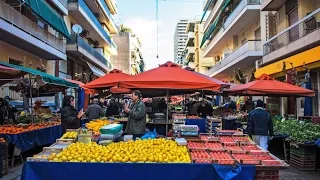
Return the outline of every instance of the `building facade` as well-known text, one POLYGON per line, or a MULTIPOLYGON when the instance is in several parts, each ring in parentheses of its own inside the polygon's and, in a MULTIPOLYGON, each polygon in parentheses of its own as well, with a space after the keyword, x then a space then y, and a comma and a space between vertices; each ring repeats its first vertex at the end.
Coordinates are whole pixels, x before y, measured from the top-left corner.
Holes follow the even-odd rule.
POLYGON ((212 57, 204 58, 203 55, 204 51, 200 47, 200 43, 203 37, 203 28, 204 22, 200 23, 200 22, 201 21, 197 20, 193 22, 189 22, 187 27, 186 32, 188 36, 186 43, 186 48, 184 52, 183 51, 184 58, 189 67, 193 68, 197 72, 201 73, 205 73, 208 69, 208 68, 212 67, 214 62, 212 57))
POLYGON ((230 82, 241 83, 236 79, 236 75, 239 70, 244 74, 243 81, 247 82, 250 80, 253 69, 255 69, 255 61, 261 59, 263 54, 262 45, 263 38, 261 35, 260 4, 260 0, 248 0, 232 1, 228 0, 212 1, 208 0, 204 2, 204 12, 211 11, 203 27, 204 33, 200 46, 204 50, 203 57, 207 58, 212 57, 213 61, 208 61, 206 75, 230 82), (210 63, 212 63, 211 68, 210 63))
POLYGON ((301 116, 305 114, 306 106, 310 107, 308 115, 319 116, 319 87, 320 47, 320 28, 320 0, 264 0, 261 5, 261 13, 266 22, 266 40, 263 44, 263 56, 261 60, 256 62, 257 66, 256 76, 259 76, 265 73, 271 76, 288 82, 294 80, 296 85, 312 89, 316 91, 316 96, 310 101, 306 101, 306 98, 298 98, 297 101, 293 101, 287 98, 282 98, 280 102, 285 105, 288 104, 282 111, 301 116), (291 104, 296 107, 290 109, 290 103, 291 104), (290 76, 293 71, 297 75, 290 76), (310 111, 312 108, 312 114, 310 111))
POLYGON ((183 64, 182 55, 183 51, 185 50, 186 44, 186 40, 188 39, 188 35, 186 32, 187 27, 188 23, 188 20, 184 19, 181 19, 177 24, 175 29, 174 38, 174 62, 178 64, 183 64))
POLYGON ((117 68, 123 72, 128 74, 135 75, 140 73, 143 72, 145 67, 144 62, 141 51, 141 45, 140 41, 136 35, 132 33, 130 28, 126 28, 124 27, 120 30, 119 34, 114 36, 114 40, 118 46, 118 55, 114 56, 111 56, 111 63, 117 68), (128 31, 124 30, 127 29, 128 31))
MULTIPOLYGON (((63 11, 59 7, 64 7, 64 5, 58 1, 44 1, 36 0, 38 7, 28 2, 23 3, 18 0, 0 0, 0 61, 8 63, 37 69, 37 67, 44 67, 47 74, 56 75, 55 68, 55 64, 59 62, 66 62, 67 58, 66 49, 66 39, 70 38, 70 33, 69 33, 63 18, 67 14, 66 7, 63 11), (45 13, 40 13, 40 9, 45 13)), ((8 96, 15 99, 21 99, 19 94, 9 90, 7 86, 2 86, 0 95, 1 97, 8 96)))

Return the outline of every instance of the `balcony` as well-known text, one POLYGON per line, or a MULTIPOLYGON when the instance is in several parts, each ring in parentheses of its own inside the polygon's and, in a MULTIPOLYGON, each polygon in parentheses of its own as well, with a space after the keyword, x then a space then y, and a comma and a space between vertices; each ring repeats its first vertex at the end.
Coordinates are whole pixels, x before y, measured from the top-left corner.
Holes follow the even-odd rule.
MULTIPOLYGON (((107 19, 103 19, 105 18, 101 17, 102 20, 108 22, 106 23, 108 27, 108 28, 112 34, 117 34, 118 32, 118 30, 112 15, 111 14, 109 9, 105 1, 106 0, 97 0, 98 4, 100 7, 102 11, 107 19)), ((90 0, 91 2, 93 1, 91 0, 90 0)))
POLYGON ((194 32, 189 32, 188 35, 187 41, 186 42, 186 46, 194 46, 194 32))
POLYGON ((112 65, 109 60, 108 60, 101 54, 97 51, 90 45, 81 37, 79 36, 73 35, 69 41, 68 39, 67 46, 67 52, 75 56, 80 57, 84 57, 86 62, 92 63, 92 64, 96 65, 105 71, 109 71, 113 69, 112 65))
POLYGON ((215 28, 220 28, 209 43, 205 50, 204 55, 204 57, 211 57, 216 53, 217 53, 222 46, 231 38, 236 35, 237 35, 247 27, 259 17, 260 13, 260 0, 242 0, 237 6, 229 15, 222 25, 219 26, 215 28))
POLYGON ((118 13, 118 9, 117 5, 116 0, 106 0, 107 4, 112 15, 113 15, 118 13))
POLYGON ((281 32, 269 40, 265 43, 263 48, 264 52, 263 63, 271 63, 278 59, 282 59, 312 48, 316 46, 320 45, 320 8, 306 16, 296 23, 281 32))
POLYGON ((111 54, 116 55, 117 54, 116 50, 117 46, 116 45, 113 41, 110 36, 103 27, 97 18, 93 13, 84 0, 69 0, 68 6, 69 14, 73 17, 79 22, 81 22, 81 27, 82 25, 83 29, 88 31, 89 32, 89 36, 93 39, 98 40, 100 46, 108 46, 111 54))
POLYGON ((224 79, 222 78, 230 77, 230 73, 231 75, 235 69, 239 67, 244 68, 254 65, 256 60, 261 59, 261 58, 263 54, 262 48, 262 44, 261 40, 250 40, 238 48, 218 62, 208 71, 205 74, 211 77, 219 78, 224 79))
POLYGON ((23 15, 7 4, 0 0, 0 40, 15 47, 19 48, 25 51, 38 56, 44 59, 51 60, 66 60, 66 45, 63 40, 59 39, 23 15))
POLYGON ((186 58, 189 62, 193 62, 194 61, 195 47, 187 47, 186 50, 186 58))
POLYGON ((68 15, 68 10, 67 8, 68 0, 51 0, 52 4, 54 4, 59 11, 63 13, 61 14, 68 15))
MULTIPOLYGON (((203 29, 204 31, 207 30, 207 29, 211 23, 212 23, 219 12, 223 4, 224 0, 217 0, 217 2, 215 3, 211 3, 215 5, 214 6, 210 13, 209 17, 207 19, 204 24, 203 29)), ((209 1, 211 0, 207 0, 209 1)))
POLYGON ((202 6, 204 11, 207 11, 205 10, 210 11, 214 6, 214 0, 204 0, 203 3, 203 5, 202 6))
POLYGON ((278 11, 281 7, 286 1, 287 0, 264 0, 261 4, 261 11, 278 11))

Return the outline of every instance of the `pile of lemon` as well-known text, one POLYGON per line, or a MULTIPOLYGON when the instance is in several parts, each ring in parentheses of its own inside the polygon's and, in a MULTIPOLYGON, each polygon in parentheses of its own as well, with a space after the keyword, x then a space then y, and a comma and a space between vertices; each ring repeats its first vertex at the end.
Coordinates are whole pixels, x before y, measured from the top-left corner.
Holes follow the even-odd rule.
POLYGON ((162 139, 154 139, 152 140, 141 140, 125 142, 113 143, 107 146, 103 146, 93 143, 86 144, 78 142, 70 145, 60 153, 53 156, 50 156, 49 160, 55 162, 118 162, 159 163, 190 163, 191 161, 186 146, 178 146, 174 141, 162 139))
POLYGON ((108 120, 92 120, 94 121, 89 121, 91 122, 87 123, 86 124, 87 129, 89 129, 96 133, 99 133, 100 128, 106 125, 108 125, 112 123, 108 120))
POLYGON ((61 138, 64 139, 76 139, 78 134, 76 131, 69 131, 64 134, 63 135, 61 138))

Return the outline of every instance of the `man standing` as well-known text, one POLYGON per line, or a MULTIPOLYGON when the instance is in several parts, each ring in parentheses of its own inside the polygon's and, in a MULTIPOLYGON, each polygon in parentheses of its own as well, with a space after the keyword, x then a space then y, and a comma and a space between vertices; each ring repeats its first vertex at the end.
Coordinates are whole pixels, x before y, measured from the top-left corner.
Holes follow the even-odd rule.
POLYGON ((89 122, 90 121, 94 119, 99 119, 99 118, 104 116, 104 112, 102 108, 99 104, 99 100, 96 98, 94 98, 93 101, 94 102, 90 105, 85 113, 85 114, 88 118, 89 122))
POLYGON ((252 136, 253 141, 256 143, 265 150, 269 149, 268 148, 268 135, 271 136, 273 135, 273 124, 272 119, 270 113, 266 111, 263 107, 264 107, 264 104, 262 100, 257 100, 257 104, 255 109, 249 113, 247 127, 247 131, 249 136, 252 136))
POLYGON ((145 105, 141 100, 142 95, 140 91, 136 90, 135 89, 132 93, 131 98, 132 96, 132 102, 130 106, 128 108, 127 105, 124 109, 125 113, 129 116, 128 121, 125 131, 126 134, 130 134, 133 135, 133 139, 136 139, 136 137, 142 137, 140 136, 144 135, 146 126, 146 110, 145 105))
POLYGON ((202 100, 202 102, 198 108, 197 112, 200 117, 205 118, 208 116, 213 116, 213 109, 211 105, 208 104, 206 100, 202 100))

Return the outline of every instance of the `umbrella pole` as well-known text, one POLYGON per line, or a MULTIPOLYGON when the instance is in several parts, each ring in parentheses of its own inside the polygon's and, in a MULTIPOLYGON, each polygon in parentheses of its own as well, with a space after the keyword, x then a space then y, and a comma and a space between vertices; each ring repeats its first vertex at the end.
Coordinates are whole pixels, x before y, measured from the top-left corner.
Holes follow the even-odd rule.
POLYGON ((34 122, 33 107, 32 94, 32 88, 33 84, 32 86, 31 74, 29 72, 29 81, 30 87, 29 85, 30 97, 31 108, 30 113, 31 111, 31 115, 32 125, 34 122))
POLYGON ((166 93, 167 95, 167 103, 166 118, 166 136, 167 138, 168 129, 169 115, 169 91, 168 89, 166 93))

